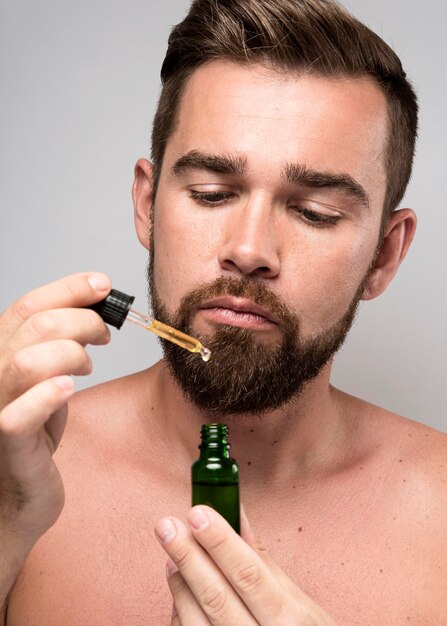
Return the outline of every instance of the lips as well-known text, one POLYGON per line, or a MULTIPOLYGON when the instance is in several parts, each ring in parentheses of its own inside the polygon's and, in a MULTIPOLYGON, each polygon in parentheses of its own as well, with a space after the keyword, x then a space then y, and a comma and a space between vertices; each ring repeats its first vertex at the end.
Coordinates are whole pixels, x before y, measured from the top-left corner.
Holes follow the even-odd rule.
POLYGON ((239 314, 251 315, 263 318, 268 322, 275 324, 279 323, 278 319, 267 310, 248 299, 228 296, 221 296, 207 301, 199 307, 200 310, 215 309, 220 309, 239 314))

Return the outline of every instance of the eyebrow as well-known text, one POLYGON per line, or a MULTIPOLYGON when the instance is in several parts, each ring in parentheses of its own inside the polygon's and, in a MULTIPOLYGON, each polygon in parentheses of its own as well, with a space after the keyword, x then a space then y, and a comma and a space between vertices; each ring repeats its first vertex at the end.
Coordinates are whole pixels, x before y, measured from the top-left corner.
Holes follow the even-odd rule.
MULTIPOLYGON (((370 205, 368 195, 362 185, 347 173, 337 173, 329 171, 319 171, 300 164, 289 163, 284 167, 283 177, 288 183, 298 186, 303 186, 315 189, 338 189, 346 193, 358 201, 368 210, 370 205)), ((240 155, 212 155, 193 150, 178 158, 172 166, 170 171, 174 175, 178 175, 189 169, 201 169, 216 173, 227 175, 243 175, 247 170, 247 159, 240 155)))
POLYGON ((241 156, 215 155, 211 155, 195 151, 190 151, 176 160, 171 169, 172 174, 177 175, 186 170, 191 169, 202 169, 221 174, 230 175, 240 175, 244 174, 247 168, 247 159, 241 156))
POLYGON ((287 164, 284 170, 284 177, 287 182, 295 185, 299 185, 317 189, 321 189, 325 188, 341 190, 360 202, 368 210, 370 206, 369 197, 362 185, 356 181, 353 177, 345 173, 337 173, 329 171, 321 171, 312 169, 300 164, 287 164))

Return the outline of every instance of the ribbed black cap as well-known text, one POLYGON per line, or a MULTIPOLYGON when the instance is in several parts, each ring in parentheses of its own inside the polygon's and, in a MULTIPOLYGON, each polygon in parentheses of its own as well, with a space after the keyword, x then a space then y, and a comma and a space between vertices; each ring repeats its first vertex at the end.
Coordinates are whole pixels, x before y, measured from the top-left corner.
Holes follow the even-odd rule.
POLYGON ((135 298, 117 290, 112 289, 108 296, 103 300, 88 307, 98 313, 105 322, 119 329, 120 329, 135 298))

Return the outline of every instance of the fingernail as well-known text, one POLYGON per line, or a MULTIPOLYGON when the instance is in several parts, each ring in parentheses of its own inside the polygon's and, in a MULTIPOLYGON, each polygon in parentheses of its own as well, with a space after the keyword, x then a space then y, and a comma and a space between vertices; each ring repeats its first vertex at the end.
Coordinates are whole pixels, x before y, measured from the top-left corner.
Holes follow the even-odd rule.
POLYGON ((99 291, 103 291, 110 290, 111 286, 110 281, 106 275, 98 273, 93 273, 88 276, 87 279, 90 284, 94 290, 99 291))
POLYGON ((176 529, 175 525, 171 519, 165 518, 156 524, 155 528, 155 532, 157 536, 162 543, 166 543, 173 540, 176 535, 176 529))
POLYGON ((170 576, 178 571, 178 568, 172 559, 170 559, 167 561, 166 568, 166 572, 168 577, 170 576))
POLYGON ((209 519, 207 514, 203 508, 199 507, 195 507, 189 512, 188 517, 189 522, 193 529, 200 530, 204 529, 209 526, 209 519))

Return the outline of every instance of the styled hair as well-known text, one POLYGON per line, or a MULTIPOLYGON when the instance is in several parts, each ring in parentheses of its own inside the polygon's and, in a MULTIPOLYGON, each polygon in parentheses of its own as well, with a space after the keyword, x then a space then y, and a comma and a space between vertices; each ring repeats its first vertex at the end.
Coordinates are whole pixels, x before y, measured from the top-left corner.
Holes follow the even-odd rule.
POLYGON ((193 71, 206 62, 217 59, 225 59, 244 65, 260 63, 281 71, 328 77, 371 77, 382 89, 388 103, 388 130, 384 156, 387 175, 387 186, 383 210, 382 226, 401 201, 411 175, 416 141, 418 108, 416 96, 397 55, 380 37, 351 15, 336 0, 194 0, 184 20, 172 29, 168 42, 168 48, 161 70, 162 88, 154 120, 152 134, 152 158, 154 166, 154 189, 157 187, 167 142, 176 126, 181 98, 188 79, 193 71))

